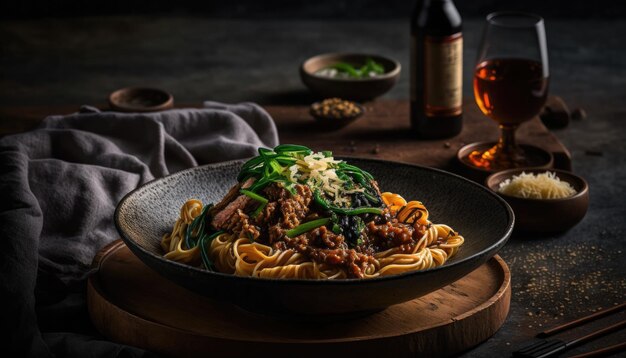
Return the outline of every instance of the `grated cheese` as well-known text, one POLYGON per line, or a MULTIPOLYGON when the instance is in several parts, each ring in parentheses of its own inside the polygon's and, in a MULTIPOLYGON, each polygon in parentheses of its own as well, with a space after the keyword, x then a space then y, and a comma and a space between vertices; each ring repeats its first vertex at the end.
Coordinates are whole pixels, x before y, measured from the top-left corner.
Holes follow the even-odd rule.
POLYGON ((344 181, 338 178, 335 168, 336 164, 343 162, 340 160, 336 160, 332 157, 327 157, 322 153, 313 153, 300 159, 288 169, 289 179, 294 182, 304 183, 312 187, 321 189, 328 197, 332 198, 333 203, 337 205, 345 205, 350 203, 350 199, 345 195, 341 195, 357 192, 362 192, 364 188, 357 188, 347 191, 343 189, 344 181))
POLYGON ((528 173, 523 172, 519 175, 501 182, 498 188, 498 192, 504 194, 523 198, 542 199, 555 199, 573 196, 576 192, 572 186, 568 182, 562 181, 552 172, 546 172, 538 174, 528 173))

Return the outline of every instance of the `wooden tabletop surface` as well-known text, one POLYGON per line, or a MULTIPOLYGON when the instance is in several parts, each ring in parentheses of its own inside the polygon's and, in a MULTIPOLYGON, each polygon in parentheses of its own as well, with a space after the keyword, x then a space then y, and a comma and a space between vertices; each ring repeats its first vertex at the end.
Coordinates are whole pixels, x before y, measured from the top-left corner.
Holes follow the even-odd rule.
MULTIPOLYGON (((365 157, 404 162, 451 170, 456 170, 454 163, 458 149, 468 143, 497 140, 499 134, 496 123, 481 114, 473 102, 466 100, 464 108, 464 126, 461 134, 452 138, 433 140, 420 140, 410 131, 409 105, 406 100, 377 100, 365 104, 365 114, 359 119, 345 127, 337 130, 330 130, 318 124, 310 115, 308 106, 296 105, 269 105, 264 107, 274 119, 278 128, 280 143, 294 143, 306 145, 316 150, 331 150, 337 155, 365 157)), ((63 106, 0 107, 0 135, 14 133, 33 128, 47 115, 56 114, 69 114, 78 110, 80 106, 63 106)), ((570 169, 570 158, 569 153, 559 140, 546 128, 537 117, 519 127, 517 137, 519 142, 538 146, 552 153, 555 157, 556 166, 565 169, 570 169)), ((177 105, 177 107, 198 107, 198 104, 177 105)), ((107 105, 98 106, 103 109, 107 109, 107 105)))

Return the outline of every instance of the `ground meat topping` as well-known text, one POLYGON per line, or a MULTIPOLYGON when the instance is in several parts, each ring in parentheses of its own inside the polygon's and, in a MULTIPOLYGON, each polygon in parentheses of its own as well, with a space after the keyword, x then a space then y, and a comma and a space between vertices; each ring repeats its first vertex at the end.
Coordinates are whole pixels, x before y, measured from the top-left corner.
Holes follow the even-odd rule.
POLYGON ((344 241, 345 241, 344 236, 335 234, 327 229, 326 227, 322 226, 311 231, 305 234, 307 237, 310 245, 317 247, 334 249, 337 248, 346 249, 348 248, 344 241))
POLYGON ((230 217, 226 224, 222 229, 226 230, 233 233, 239 237, 247 237, 253 240, 255 240, 260 236, 260 232, 258 227, 250 223, 249 216, 239 209, 235 214, 230 217))
POLYGON ((373 264, 374 260, 373 257, 360 253, 353 249, 348 249, 343 236, 335 234, 323 226, 306 233, 293 238, 285 237, 281 242, 273 244, 275 249, 292 249, 303 254, 319 263, 323 263, 336 266, 342 266, 350 277, 363 277, 364 272, 369 264, 373 264))
MULTIPOLYGON (((350 278, 362 278, 369 265, 375 265, 374 253, 397 247, 402 252, 411 252, 427 228, 418 224, 410 225, 399 223, 385 207, 382 215, 365 214, 358 217, 347 216, 339 217, 337 222, 342 233, 334 233, 328 225, 319 227, 295 237, 287 237, 286 232, 306 222, 321 218, 328 217, 329 213, 310 208, 313 196, 310 188, 305 185, 294 185, 295 196, 280 183, 272 183, 263 189, 262 193, 269 201, 253 219, 245 212, 252 212, 259 204, 246 196, 231 195, 231 202, 222 206, 222 210, 214 217, 214 223, 219 216, 217 228, 223 229, 241 237, 247 237, 271 246, 277 250, 293 250, 319 263, 341 267, 350 278)), ((374 181, 374 189, 379 192, 374 181)))
POLYGON ((305 254, 317 262, 344 267, 348 276, 352 278, 363 278, 365 270, 369 265, 374 263, 373 257, 364 254, 358 253, 353 249, 346 250, 344 249, 325 249, 315 248, 308 246, 305 250, 305 254))
POLYGON ((412 250, 417 242, 426 232, 426 227, 422 225, 416 224, 412 226, 407 224, 399 223, 395 219, 381 224, 377 224, 373 221, 367 224, 368 237, 375 239, 371 243, 379 250, 383 251, 395 247, 399 248, 401 252, 408 252, 412 250))
POLYGON ((309 207, 312 197, 312 193, 308 186, 300 185, 296 185, 295 188, 297 195, 292 196, 291 193, 278 184, 274 184, 265 189, 266 195, 271 198, 276 198, 277 209, 273 210, 279 214, 276 223, 269 227, 268 231, 269 245, 282 239, 287 230, 297 227, 301 222, 309 213, 309 207))
POLYGON ((269 202, 263 209, 258 216, 254 218, 256 224, 262 227, 266 226, 270 226, 278 222, 278 212, 277 210, 278 206, 278 202, 269 202))

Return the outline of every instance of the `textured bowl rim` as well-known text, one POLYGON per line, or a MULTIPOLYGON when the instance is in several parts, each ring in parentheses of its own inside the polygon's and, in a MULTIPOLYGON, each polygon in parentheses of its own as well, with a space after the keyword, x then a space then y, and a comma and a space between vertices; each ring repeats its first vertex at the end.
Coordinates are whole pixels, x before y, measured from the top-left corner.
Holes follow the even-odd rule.
POLYGON ((388 282, 402 279, 408 276, 417 276, 448 269, 484 256, 493 251, 491 257, 495 255, 506 243, 510 237, 514 228, 515 218, 513 210, 507 202, 491 189, 458 175, 444 170, 397 161, 384 160, 346 156, 338 156, 339 159, 356 159, 368 162, 401 165, 454 177, 471 185, 493 197, 506 211, 508 218, 506 229, 503 235, 488 247, 463 259, 426 270, 412 271, 399 274, 363 279, 337 279, 333 280, 311 279, 258 278, 258 277, 239 276, 214 271, 210 271, 175 261, 166 259, 161 255, 157 255, 145 249, 127 236, 120 224, 120 210, 127 200, 137 192, 156 185, 172 176, 182 175, 206 167, 219 168, 244 163, 246 159, 227 161, 190 168, 150 181, 132 190, 123 197, 115 208, 114 221, 116 228, 122 239, 131 249, 136 248, 154 259, 162 261, 173 267, 190 270, 201 275, 213 275, 243 282, 250 282, 272 284, 277 285, 320 285, 331 286, 358 285, 381 282, 388 282))
POLYGON ((401 70, 401 64, 396 60, 389 57, 376 54, 344 52, 334 52, 332 53, 326 53, 317 55, 309 58, 303 61, 300 68, 303 73, 314 78, 335 82, 354 83, 369 83, 396 77, 398 76, 401 70), (393 69, 380 75, 374 77, 362 78, 337 78, 321 76, 306 70, 306 66, 309 62, 325 58, 333 58, 339 56, 351 56, 367 58, 368 57, 374 57, 381 58, 394 64, 393 69))
POLYGON ((566 170, 554 169, 545 169, 533 167, 527 168, 516 168, 499 171, 488 176, 485 180, 485 186, 498 195, 508 198, 531 203, 557 203, 571 201, 578 199, 588 194, 589 186, 586 180, 582 177, 566 170), (561 198, 550 198, 546 199, 528 198, 519 197, 498 192, 497 190, 489 185, 489 181, 494 177, 499 176, 503 176, 503 180, 501 180, 496 184, 499 184, 515 175, 523 173, 522 172, 536 173, 541 172, 555 172, 557 177, 561 180, 572 184, 572 181, 565 177, 566 176, 574 178, 582 184, 582 188, 573 195, 569 197, 561 198), (559 176, 560 174, 564 176, 559 176))

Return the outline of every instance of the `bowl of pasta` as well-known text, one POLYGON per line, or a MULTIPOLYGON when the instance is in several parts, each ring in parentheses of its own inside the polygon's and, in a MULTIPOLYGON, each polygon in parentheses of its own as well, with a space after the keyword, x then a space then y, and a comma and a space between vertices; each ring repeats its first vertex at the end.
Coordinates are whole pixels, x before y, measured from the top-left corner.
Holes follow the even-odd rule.
POLYGON ((173 282, 212 299, 226 301, 247 310, 275 316, 321 318, 326 319, 367 314, 422 296, 456 281, 488 260, 505 244, 513 229, 514 215, 507 203, 492 191, 464 178, 441 170, 387 161, 353 158, 335 158, 329 151, 319 152, 297 145, 280 145, 272 149, 259 148, 259 155, 246 161, 233 161, 193 168, 147 183, 128 194, 119 203, 115 213, 115 223, 124 242, 145 264, 173 282))

